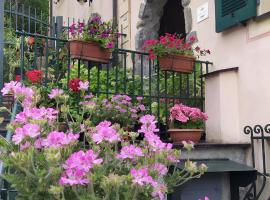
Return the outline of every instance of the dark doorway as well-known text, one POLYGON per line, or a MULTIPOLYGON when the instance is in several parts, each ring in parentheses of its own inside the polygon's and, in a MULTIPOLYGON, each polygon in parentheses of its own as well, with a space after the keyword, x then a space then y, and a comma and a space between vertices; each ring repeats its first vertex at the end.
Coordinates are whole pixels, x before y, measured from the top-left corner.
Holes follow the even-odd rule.
POLYGON ((183 8, 180 0, 168 0, 163 9, 163 15, 160 20, 160 26, 159 35, 165 35, 165 33, 169 33, 174 34, 174 33, 179 34, 183 37, 187 36, 186 35, 185 28, 185 21, 183 8))

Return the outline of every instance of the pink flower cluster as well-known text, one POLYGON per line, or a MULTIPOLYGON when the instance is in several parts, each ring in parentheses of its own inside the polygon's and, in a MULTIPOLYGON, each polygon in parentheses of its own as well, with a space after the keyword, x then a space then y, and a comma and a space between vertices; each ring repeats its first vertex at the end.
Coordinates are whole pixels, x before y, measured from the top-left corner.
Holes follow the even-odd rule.
POLYGON ((93 141, 97 143, 98 144, 102 142, 107 142, 112 143, 120 140, 120 136, 117 132, 112 126, 111 128, 111 122, 107 121, 102 121, 104 122, 100 122, 96 128, 96 134, 95 132, 92 136, 93 141))
POLYGON ((5 83, 3 88, 1 91, 3 95, 12 94, 14 94, 15 99, 20 100, 24 108, 25 107, 30 107, 32 103, 34 95, 34 91, 31 88, 23 86, 20 82, 14 81, 12 81, 8 83, 5 83))
POLYGON ((62 89, 59 89, 55 88, 57 89, 52 89, 51 93, 48 95, 50 99, 54 99, 62 95, 64 92, 62 89))
POLYGON ((14 143, 18 145, 19 144, 23 141, 26 137, 35 138, 40 135, 40 127, 38 125, 34 124, 27 124, 22 127, 22 128, 20 127, 15 130, 15 134, 13 135, 12 140, 14 143))
POLYGON ((165 198, 165 193, 167 190, 167 188, 165 184, 161 184, 156 181, 149 175, 149 171, 148 168, 141 168, 137 170, 136 169, 132 169, 130 172, 133 179, 133 183, 142 186, 147 185, 151 185, 153 188, 152 197, 157 198, 161 200, 164 200, 165 198))
POLYGON ((33 108, 25 108, 24 111, 17 114, 14 121, 16 123, 24 124, 31 120, 47 120, 49 124, 50 124, 54 123, 57 117, 58 111, 52 108, 43 108, 45 107, 39 108, 35 108, 35 107, 33 108))
POLYGON ((138 157, 140 157, 144 156, 144 155, 141 148, 137 147, 133 145, 129 145, 131 146, 124 146, 121 150, 119 155, 117 155, 117 158, 120 159, 130 159, 134 160, 138 157))
POLYGON ((59 181, 61 185, 87 185, 89 182, 89 178, 88 180, 87 175, 93 167, 95 165, 100 165, 103 161, 102 159, 98 158, 98 154, 96 154, 93 150, 89 150, 85 152, 81 150, 81 151, 73 153, 66 161, 63 167, 65 171, 62 175, 59 181))
POLYGON ((208 118, 207 114, 201 111, 199 108, 189 107, 185 105, 181 104, 175 104, 170 110, 170 120, 176 120, 181 122, 184 123, 188 122, 190 120, 194 121, 203 120, 207 120, 208 118))
POLYGON ((54 131, 50 133, 49 133, 47 137, 48 138, 43 139, 41 143, 41 145, 47 148, 58 148, 67 145, 71 143, 73 143, 77 141, 79 137, 79 134, 74 134, 70 133, 66 134, 64 132, 60 132, 54 131))
POLYGON ((139 121, 142 123, 141 129, 138 132, 144 133, 145 134, 157 132, 160 130, 156 128, 156 125, 157 121, 155 121, 155 116, 151 115, 144 115, 146 116, 142 116, 139 121))

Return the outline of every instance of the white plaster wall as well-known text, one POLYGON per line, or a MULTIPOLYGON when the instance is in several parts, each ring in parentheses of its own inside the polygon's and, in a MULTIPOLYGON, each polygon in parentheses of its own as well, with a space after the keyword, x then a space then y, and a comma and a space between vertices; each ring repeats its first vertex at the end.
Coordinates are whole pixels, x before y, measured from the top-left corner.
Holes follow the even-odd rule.
MULTIPOLYGON (((227 73, 216 77, 219 81, 220 87, 216 87, 212 90, 206 90, 206 102, 209 106, 206 107, 210 119, 207 124, 208 129, 206 134, 212 139, 216 135, 222 136, 215 139, 218 141, 234 143, 249 141, 249 137, 243 134, 243 126, 249 124, 253 125, 258 123, 263 125, 270 122, 270 97, 268 79, 269 81, 270 68, 268 59, 269 51, 270 33, 270 22, 263 21, 255 23, 250 23, 245 27, 235 27, 218 34, 215 31, 215 15, 214 0, 192 0, 191 5, 193 16, 193 30, 196 31, 199 39, 199 45, 203 47, 208 48, 213 52, 206 59, 214 62, 214 66, 209 69, 212 71, 234 67, 239 67, 239 73, 227 73), (209 18, 199 23, 196 22, 196 8, 206 2, 209 4, 209 18), (215 105, 221 105, 217 111, 210 108, 212 103, 215 105), (218 100, 216 97, 216 92, 221 96, 218 100), (215 133, 211 131, 215 127, 215 133), (218 123, 220 127, 216 127, 218 123)), ((215 87, 210 85, 216 81, 207 81, 207 87, 215 87)))
POLYGON ((131 30, 131 49, 134 50, 135 50, 135 37, 137 32, 137 28, 136 27, 137 23, 139 20, 139 12, 141 3, 145 2, 142 0, 131 0, 131 30))
POLYGON ((91 12, 94 13, 99 13, 101 16, 103 21, 107 21, 112 20, 113 16, 113 0, 94 0, 90 7, 91 12))
POLYGON ((87 20, 89 17, 91 13, 90 11, 89 2, 84 3, 80 3, 75 0, 59 0, 61 1, 57 4, 54 4, 53 2, 53 15, 56 16, 63 16, 63 19, 65 23, 68 23, 68 19, 69 17, 71 22, 72 21, 74 17, 75 20, 81 19, 79 20, 87 20))

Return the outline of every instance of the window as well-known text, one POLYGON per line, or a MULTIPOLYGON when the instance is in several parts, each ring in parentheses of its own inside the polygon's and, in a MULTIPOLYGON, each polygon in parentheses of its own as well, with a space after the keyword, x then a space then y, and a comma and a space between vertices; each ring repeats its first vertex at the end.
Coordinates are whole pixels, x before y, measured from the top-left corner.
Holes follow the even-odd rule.
POLYGON ((231 27, 235 25, 240 24, 249 19, 256 16, 257 12, 257 1, 255 0, 215 0, 216 20, 216 32, 222 32, 222 31, 231 27))

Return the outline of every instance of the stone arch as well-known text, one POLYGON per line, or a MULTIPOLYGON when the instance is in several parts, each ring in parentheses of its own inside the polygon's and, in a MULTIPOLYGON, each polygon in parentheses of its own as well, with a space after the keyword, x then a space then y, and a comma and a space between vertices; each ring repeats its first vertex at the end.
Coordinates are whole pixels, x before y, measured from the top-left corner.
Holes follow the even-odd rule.
MULTIPOLYGON (((136 50, 140 51, 142 47, 145 40, 158 38, 158 34, 160 27, 160 19, 163 14, 163 8, 165 4, 166 4, 168 0, 144 0, 144 2, 140 4, 139 19, 140 19, 137 24, 137 32, 135 40, 135 46, 136 50)), ((192 28, 192 17, 191 10, 189 6, 191 0, 179 0, 182 4, 184 10, 185 26, 186 34, 190 33, 190 32, 192 28)))

